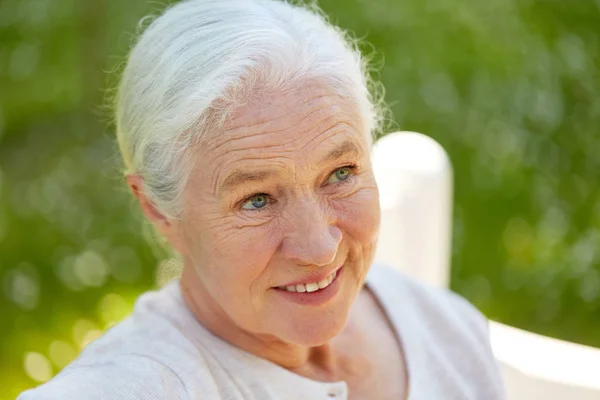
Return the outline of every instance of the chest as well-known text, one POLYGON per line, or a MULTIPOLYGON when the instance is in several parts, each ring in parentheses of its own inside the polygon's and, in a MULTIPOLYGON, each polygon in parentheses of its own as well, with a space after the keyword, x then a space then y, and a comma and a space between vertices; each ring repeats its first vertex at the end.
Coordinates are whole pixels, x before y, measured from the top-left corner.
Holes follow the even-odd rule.
POLYGON ((348 385, 348 400, 368 400, 372 399, 389 400, 403 400, 407 398, 407 381, 404 375, 403 361, 394 357, 388 357, 381 360, 383 362, 364 375, 353 378, 346 381, 348 385))

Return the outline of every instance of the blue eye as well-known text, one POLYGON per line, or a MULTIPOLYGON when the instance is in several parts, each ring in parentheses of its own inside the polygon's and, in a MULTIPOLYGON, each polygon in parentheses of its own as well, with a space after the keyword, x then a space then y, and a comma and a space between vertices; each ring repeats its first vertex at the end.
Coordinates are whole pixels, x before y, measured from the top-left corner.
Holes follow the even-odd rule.
POLYGON ((265 207, 268 203, 268 195, 264 194, 258 194, 251 197, 242 205, 242 209, 251 210, 261 209, 261 208, 265 207))
POLYGON ((341 167, 343 168, 339 168, 333 172, 330 176, 328 180, 328 183, 335 183, 341 181, 345 181, 351 174, 352 168, 350 167, 341 167))

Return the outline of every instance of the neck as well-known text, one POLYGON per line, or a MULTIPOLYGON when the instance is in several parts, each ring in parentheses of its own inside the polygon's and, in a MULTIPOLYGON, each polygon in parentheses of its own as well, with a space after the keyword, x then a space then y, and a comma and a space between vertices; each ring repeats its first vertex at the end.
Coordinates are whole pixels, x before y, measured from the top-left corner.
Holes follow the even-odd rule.
MULTIPOLYGON (((246 331, 237 325, 214 300, 206 290, 196 272, 190 267, 185 267, 180 280, 181 289, 184 301, 197 320, 209 331, 220 338, 236 347, 260 357, 298 374, 319 380, 337 380, 340 362, 338 341, 348 340, 343 335, 319 346, 309 347, 285 342, 272 335, 258 334, 246 331)), ((352 329, 346 328, 345 330, 352 331, 352 329)))

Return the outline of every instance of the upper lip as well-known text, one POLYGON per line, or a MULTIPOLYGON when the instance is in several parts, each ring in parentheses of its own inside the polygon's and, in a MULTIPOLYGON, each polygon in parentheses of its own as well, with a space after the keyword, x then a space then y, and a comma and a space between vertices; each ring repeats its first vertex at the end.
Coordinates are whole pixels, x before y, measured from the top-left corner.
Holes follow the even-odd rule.
POLYGON ((320 271, 315 271, 308 273, 302 278, 298 280, 278 286, 281 287, 292 286, 300 284, 317 283, 325 279, 334 272, 340 269, 343 265, 342 263, 336 267, 327 271, 328 272, 320 271))
POLYGON ((281 285, 278 287, 284 286, 305 285, 308 283, 315 283, 320 282, 336 271, 341 268, 345 264, 341 264, 327 271, 315 271, 307 273, 304 277, 295 281, 281 285))

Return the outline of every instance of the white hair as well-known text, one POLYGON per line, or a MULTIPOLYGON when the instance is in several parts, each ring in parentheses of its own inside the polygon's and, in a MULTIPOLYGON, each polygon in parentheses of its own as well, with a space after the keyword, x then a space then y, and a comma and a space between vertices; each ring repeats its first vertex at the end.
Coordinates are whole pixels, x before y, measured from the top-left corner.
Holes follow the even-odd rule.
POLYGON ((261 89, 282 90, 315 78, 323 80, 334 90, 356 102, 370 143, 381 122, 381 99, 375 99, 365 61, 356 44, 344 31, 331 25, 316 5, 296 5, 276 0, 187 0, 170 7, 142 33, 130 54, 119 85, 116 101, 116 126, 118 143, 124 160, 127 174, 138 174, 143 178, 145 194, 161 212, 169 218, 178 219, 182 217, 181 195, 190 174, 192 159, 189 154, 195 144, 209 133, 216 131, 233 109, 261 89))

